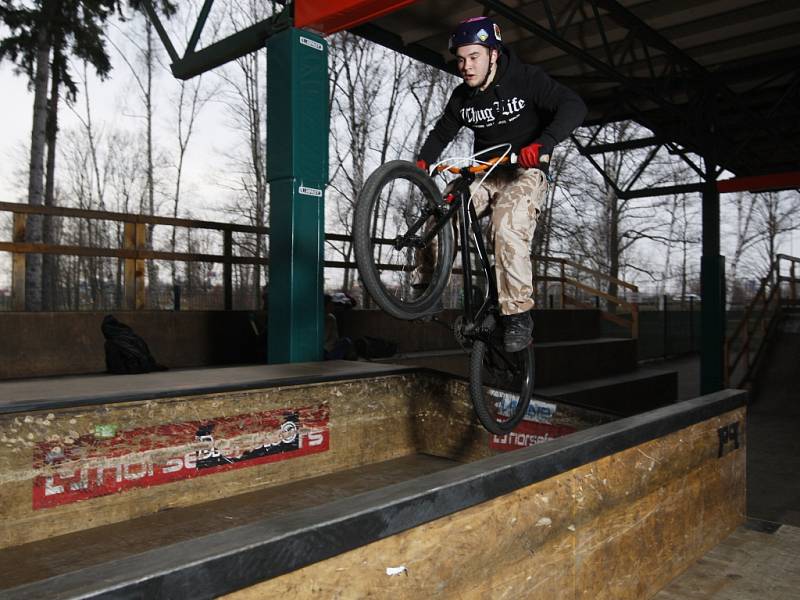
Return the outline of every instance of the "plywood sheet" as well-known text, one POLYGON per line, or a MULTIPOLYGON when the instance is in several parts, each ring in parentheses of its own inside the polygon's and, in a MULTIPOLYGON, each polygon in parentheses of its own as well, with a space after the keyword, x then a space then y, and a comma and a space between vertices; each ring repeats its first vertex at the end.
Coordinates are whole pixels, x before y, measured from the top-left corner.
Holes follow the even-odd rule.
POLYGON ((412 454, 417 444, 407 400, 412 379, 399 377, 293 387, 80 408, 42 413, 30 413, 0 418, 0 503, 4 508, 4 518, 0 524, 0 548, 132 518, 162 510, 204 502, 273 485, 412 454), (203 459, 210 476, 197 469, 203 459))
MULTIPOLYGON (((432 373, 408 373, 334 382, 86 406, 0 415, 0 498, 6 518, 0 524, 0 549, 260 489, 421 452, 459 461, 471 461, 539 441, 534 435, 501 444, 484 430, 476 421, 465 382, 432 373)), ((537 424, 561 435, 594 424, 573 411, 547 404, 552 413, 537 424)))
POLYGON ((720 447, 718 428, 737 422, 744 432, 744 409, 739 409, 583 466, 471 508, 226 596, 236 600, 288 595, 294 597, 379 598, 518 598, 638 600, 649 598, 696 559, 727 536, 744 520, 744 473, 746 440, 741 435, 738 449, 730 443, 720 447), (389 575, 386 569, 401 569, 398 575, 389 575))

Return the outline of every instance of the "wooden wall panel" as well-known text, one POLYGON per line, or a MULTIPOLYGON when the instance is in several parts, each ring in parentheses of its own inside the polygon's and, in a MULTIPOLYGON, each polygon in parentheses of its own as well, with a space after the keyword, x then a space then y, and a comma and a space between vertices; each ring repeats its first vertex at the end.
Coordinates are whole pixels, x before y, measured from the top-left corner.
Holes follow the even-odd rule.
POLYGON ((555 600, 640 600, 648 598, 736 528, 744 519, 746 443, 742 435, 738 450, 727 443, 720 458, 718 429, 736 421, 744 432, 745 410, 738 409, 457 513, 226 596, 230 599, 245 600, 289 594, 293 597, 380 598, 544 598, 555 600), (406 567, 401 575, 388 576, 387 567, 406 567))
MULTIPOLYGON (((186 398, 117 404, 0 417, 0 504, 4 509, 0 530, 0 547, 6 547, 105 524, 122 521, 166 509, 194 504, 286 482, 416 453, 417 442, 407 399, 412 381, 406 378, 378 378, 365 380, 269 389, 186 398), (174 482, 130 489, 104 496, 35 509, 32 499, 34 480, 48 473, 76 473, 88 459, 78 459, 45 467, 34 467, 34 451, 38 445, 50 441, 63 449, 84 440, 83 450, 89 449, 97 427, 112 427, 118 440, 138 429, 191 422, 200 422, 279 409, 287 409, 323 405, 330 411, 330 443, 328 451, 174 482)), ((116 450, 118 455, 131 456, 147 451, 144 447, 154 436, 139 436, 116 450)), ((168 446, 162 453, 150 453, 148 460, 157 464, 176 454, 175 447, 168 446)), ((109 455, 102 464, 110 469, 122 460, 109 455)))

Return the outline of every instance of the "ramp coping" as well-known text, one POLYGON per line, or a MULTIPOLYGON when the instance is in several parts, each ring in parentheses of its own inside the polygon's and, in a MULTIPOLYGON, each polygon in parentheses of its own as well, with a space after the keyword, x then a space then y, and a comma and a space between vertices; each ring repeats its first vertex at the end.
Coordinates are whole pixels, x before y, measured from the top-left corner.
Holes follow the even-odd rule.
POLYGON ((108 374, 30 379, 0 382, 0 415, 92 405, 139 401, 187 396, 316 383, 401 374, 419 371, 420 367, 358 361, 327 361, 315 362, 179 370, 133 375, 114 375, 108 374))

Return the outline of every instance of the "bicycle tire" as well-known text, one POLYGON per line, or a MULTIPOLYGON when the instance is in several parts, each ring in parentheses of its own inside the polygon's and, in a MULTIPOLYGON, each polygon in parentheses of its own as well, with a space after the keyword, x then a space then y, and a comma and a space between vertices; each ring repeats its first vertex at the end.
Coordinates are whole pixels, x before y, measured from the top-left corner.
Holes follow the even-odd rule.
POLYGON ((365 182, 356 204, 353 228, 353 240, 356 262, 363 283, 367 291, 380 308, 392 316, 400 319, 411 320, 431 314, 440 306, 440 299, 449 280, 453 258, 453 229, 448 222, 437 234, 438 250, 427 289, 418 297, 414 297, 411 282, 412 263, 416 261, 410 256, 412 249, 402 249, 406 257, 399 256, 398 261, 404 263, 385 272, 381 269, 383 252, 379 249, 376 259, 376 249, 387 246, 375 243, 377 239, 387 239, 386 231, 392 200, 387 198, 384 206, 382 195, 388 186, 391 192, 401 179, 413 187, 406 193, 398 192, 395 210, 406 223, 392 223, 390 233, 405 233, 415 210, 421 210, 423 206, 434 206, 440 203, 440 193, 433 179, 426 173, 408 161, 397 160, 388 162, 374 171, 365 182), (383 232, 378 237, 376 230, 380 220, 383 232))
POLYGON ((493 336, 490 340, 478 340, 473 343, 470 359, 470 376, 469 389, 472 402, 480 423, 492 434, 503 435, 512 431, 524 417, 531 400, 535 377, 535 363, 533 346, 529 345, 525 350, 512 354, 506 353, 502 348, 502 341, 493 336), (505 372, 506 377, 492 380, 489 374, 494 370, 503 371, 502 364, 489 363, 503 363, 504 359, 517 366, 518 371, 512 374, 506 367, 505 372), (499 401, 510 406, 498 408, 499 401))

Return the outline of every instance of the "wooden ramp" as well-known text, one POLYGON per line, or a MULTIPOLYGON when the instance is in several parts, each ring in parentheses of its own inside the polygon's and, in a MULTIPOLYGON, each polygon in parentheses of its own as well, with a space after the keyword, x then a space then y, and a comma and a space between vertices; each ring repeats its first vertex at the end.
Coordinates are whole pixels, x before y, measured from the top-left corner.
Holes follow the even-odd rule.
POLYGON ((345 362, 184 372, 127 378, 50 380, 0 383, 0 497, 5 511, 0 531, 0 596, 11 598, 83 598, 88 597, 209 598, 227 595, 258 599, 277 593, 325 597, 514 597, 639 599, 649 597, 739 526, 744 515, 745 393, 727 391, 623 419, 553 403, 535 403, 524 426, 509 437, 490 436, 475 423, 464 380, 417 368, 345 362))

